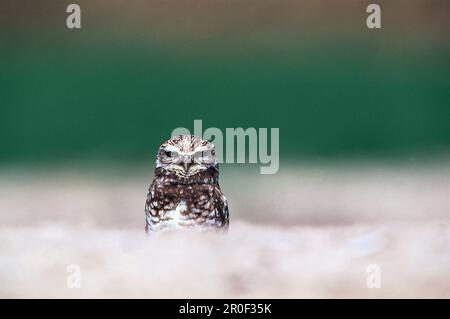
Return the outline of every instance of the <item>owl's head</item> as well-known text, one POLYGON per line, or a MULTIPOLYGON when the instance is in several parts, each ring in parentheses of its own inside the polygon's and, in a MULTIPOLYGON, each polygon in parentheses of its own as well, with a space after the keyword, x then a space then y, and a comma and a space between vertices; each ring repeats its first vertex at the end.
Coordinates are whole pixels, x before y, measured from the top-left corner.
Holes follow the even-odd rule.
POLYGON ((175 174, 178 178, 187 179, 199 176, 200 174, 211 171, 218 172, 218 165, 215 154, 214 145, 208 141, 192 135, 179 135, 165 142, 160 146, 157 157, 156 166, 157 169, 161 169, 168 174, 175 174))

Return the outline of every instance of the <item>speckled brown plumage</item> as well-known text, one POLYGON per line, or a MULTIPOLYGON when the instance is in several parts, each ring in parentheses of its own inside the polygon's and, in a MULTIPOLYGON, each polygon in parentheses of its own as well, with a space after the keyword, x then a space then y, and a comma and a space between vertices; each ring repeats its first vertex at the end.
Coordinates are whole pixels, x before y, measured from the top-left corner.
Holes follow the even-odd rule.
POLYGON ((214 229, 227 230, 229 222, 229 214, 227 201, 221 190, 218 181, 219 175, 218 164, 215 157, 214 145, 195 136, 183 135, 174 138, 162 144, 157 155, 157 163, 155 171, 155 177, 149 188, 145 207, 146 217, 146 231, 156 231, 173 228, 183 228, 214 229))

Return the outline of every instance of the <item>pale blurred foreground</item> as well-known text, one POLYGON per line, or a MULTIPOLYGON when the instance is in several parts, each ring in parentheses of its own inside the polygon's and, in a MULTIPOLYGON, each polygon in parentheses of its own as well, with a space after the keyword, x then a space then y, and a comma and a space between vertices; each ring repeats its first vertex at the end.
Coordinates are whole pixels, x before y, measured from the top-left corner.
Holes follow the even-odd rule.
POLYGON ((61 168, 43 172, 3 171, 0 181, 0 297, 82 298, 87 297, 161 298, 168 297, 210 298, 227 297, 264 297, 268 298, 337 297, 450 297, 450 173, 447 165, 402 168, 371 165, 366 167, 322 167, 284 168, 275 176, 258 175, 254 172, 226 168, 221 181, 222 188, 229 199, 231 210, 231 221, 229 234, 171 233, 155 236, 145 236, 143 211, 146 189, 152 176, 151 169, 120 170, 70 169, 61 168), (80 266, 81 288, 67 288, 67 266, 74 263, 80 266), (368 277, 367 266, 377 264, 381 271, 381 287, 369 289, 366 283, 368 277))

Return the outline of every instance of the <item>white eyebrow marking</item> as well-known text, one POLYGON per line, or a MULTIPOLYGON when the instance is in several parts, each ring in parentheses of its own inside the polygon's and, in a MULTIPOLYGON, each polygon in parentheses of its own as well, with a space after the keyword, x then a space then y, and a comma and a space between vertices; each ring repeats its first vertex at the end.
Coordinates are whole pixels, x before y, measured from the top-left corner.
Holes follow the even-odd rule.
POLYGON ((167 151, 171 151, 174 152, 179 153, 179 148, 173 145, 170 145, 166 146, 163 150, 167 151))
POLYGON ((205 146, 202 146, 195 148, 193 151, 185 153, 188 155, 193 155, 199 152, 204 151, 209 149, 205 146))
POLYGON ((193 155, 199 152, 203 151, 208 150, 208 147, 204 146, 202 146, 198 147, 191 151, 186 152, 182 152, 177 146, 171 145, 169 145, 163 148, 164 151, 168 151, 175 152, 182 155, 193 155))

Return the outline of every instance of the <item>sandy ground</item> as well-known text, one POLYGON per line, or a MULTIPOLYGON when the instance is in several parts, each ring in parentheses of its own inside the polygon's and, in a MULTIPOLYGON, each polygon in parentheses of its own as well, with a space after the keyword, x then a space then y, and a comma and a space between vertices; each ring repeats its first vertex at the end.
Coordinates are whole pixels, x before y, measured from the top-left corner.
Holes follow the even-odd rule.
POLYGON ((314 297, 388 297, 450 297, 450 174, 447 165, 402 168, 371 165, 366 167, 301 167, 282 169, 279 174, 271 176, 256 175, 257 169, 244 171, 227 168, 223 174, 221 185, 229 199, 231 208, 231 226, 228 234, 179 232, 145 236, 143 211, 146 189, 152 175, 148 170, 111 169, 107 170, 65 168, 48 171, 2 171, 0 182, 0 297, 48 297, 110 297, 141 298, 186 297, 195 298, 242 297, 291 298, 314 297), (379 266, 381 288, 367 288, 367 280, 375 278, 368 265, 379 266), (68 288, 75 277, 80 279, 81 288, 68 288), (67 272, 73 264, 79 265, 80 273, 67 272))

